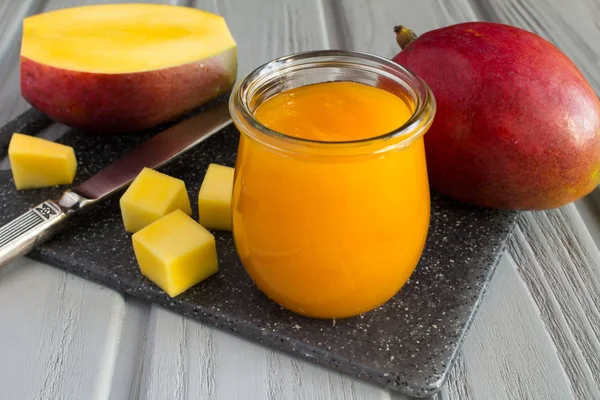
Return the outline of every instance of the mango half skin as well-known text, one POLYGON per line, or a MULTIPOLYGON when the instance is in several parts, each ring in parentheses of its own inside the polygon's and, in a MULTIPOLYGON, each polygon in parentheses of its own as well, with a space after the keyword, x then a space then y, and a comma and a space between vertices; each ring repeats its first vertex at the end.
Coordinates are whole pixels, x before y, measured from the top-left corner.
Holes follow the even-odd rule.
POLYGON ((33 106, 55 121, 83 131, 94 133, 117 133, 147 129, 168 121, 208 102, 230 90, 235 82, 237 71, 237 48, 231 48, 221 53, 206 59, 182 65, 155 70, 133 73, 108 74, 66 70, 42 64, 21 56, 20 79, 22 96, 33 106))
POLYGON ((542 210, 560 207, 582 198, 596 188, 600 179, 600 102, 597 95, 573 62, 552 43, 529 31, 503 24, 488 22, 467 22, 429 31, 411 41, 392 59, 419 75, 431 87, 437 102, 436 117, 425 138, 428 173, 432 189, 463 202, 488 208, 518 210, 542 210))
POLYGON ((54 120, 83 131, 112 133, 143 130, 161 124, 201 106, 231 89, 237 76, 237 46, 222 16, 189 7, 145 3, 97 4, 59 9, 24 17, 20 57, 20 80, 22 96, 32 105, 54 120))

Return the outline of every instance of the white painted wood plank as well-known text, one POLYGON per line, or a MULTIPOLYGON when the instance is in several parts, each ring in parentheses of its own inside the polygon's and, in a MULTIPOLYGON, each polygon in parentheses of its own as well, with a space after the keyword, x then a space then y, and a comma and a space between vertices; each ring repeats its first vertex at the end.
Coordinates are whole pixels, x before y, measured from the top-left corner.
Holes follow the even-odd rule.
POLYGON ((488 400, 519 399, 565 400, 573 398, 568 380, 541 318, 537 307, 516 270, 515 261, 507 254, 501 261, 463 346, 463 360, 454 367, 452 378, 448 383, 445 393, 446 399, 484 399, 488 400), (454 375, 457 368, 461 370, 462 377, 454 375))
POLYGON ((110 387, 110 394, 106 397, 102 397, 102 399, 118 400, 138 400, 140 397, 140 391, 143 373, 143 365, 146 347, 150 311, 151 305, 148 303, 125 295, 125 308, 123 322, 119 336, 118 345, 115 362, 112 371, 112 381, 110 387))
POLYGON ((600 398, 599 382, 600 372, 598 353, 600 345, 597 331, 598 305, 595 301, 597 294, 596 289, 599 277, 598 263, 600 256, 589 233, 581 228, 583 224, 573 204, 562 209, 541 213, 526 213, 520 221, 520 228, 516 233, 510 247, 522 276, 539 308, 577 398, 600 398), (570 254, 569 258, 565 260, 565 254, 570 254))
POLYGON ((465 361, 462 350, 458 355, 454 365, 449 373, 449 375, 443 389, 439 393, 438 400, 470 400, 475 398, 473 394, 473 389, 471 388, 467 379, 467 369, 465 365, 465 361))
POLYGON ((23 112, 27 107, 26 102, 21 98, 19 89, 18 58, 20 45, 21 25, 22 19, 27 15, 37 12, 40 8, 41 1, 37 0, 11 1, 7 0, 0 4, 0 77, 3 77, 0 81, 0 125, 2 125, 11 119, 23 112))
POLYGON ((6 48, 11 45, 12 37, 16 34, 19 29, 21 20, 23 16, 29 13, 36 5, 37 1, 33 0, 23 0, 21 1, 4 1, 0 3, 0 40, 0 59, 4 54, 6 48))
POLYGON ((7 63, 7 54, 12 52, 14 48, 18 47, 18 42, 14 39, 20 36, 21 32, 21 22, 24 16, 36 12, 40 6, 40 0, 33 0, 11 1, 8 0, 0 3, 0 72, 4 72, 2 65, 7 63))
POLYGON ((106 399, 111 386, 113 366, 116 358, 119 334, 125 313, 123 298, 117 293, 63 271, 21 257, 0 271, 0 396, 1 400, 26 399, 106 399))
POLYGON ((600 248, 600 191, 598 189, 589 196, 576 202, 575 204, 580 215, 592 239, 597 247, 600 248))
MULTIPOLYGON (((564 285, 569 287, 570 293, 574 294, 583 312, 582 316, 589 324, 591 339, 598 345, 600 337, 600 252, 596 246, 593 238, 577 209, 573 204, 556 210, 542 214, 532 214, 537 218, 533 219, 542 229, 546 228, 550 244, 555 253, 553 258, 557 261, 561 268, 561 276, 565 278, 564 285)), ((599 359, 591 359, 597 366, 596 371, 600 373, 599 359)))
POLYGON ((448 1, 444 0, 425 0, 421 1, 407 0, 379 0, 375 1, 365 0, 339 1, 325 1, 325 13, 329 35, 332 47, 367 52, 390 58, 400 51, 395 39, 394 26, 402 24, 414 30, 417 34, 449 24, 479 19, 469 0, 448 1))
POLYGON ((349 400, 360 400, 364 399, 381 400, 390 399, 390 394, 384 389, 352 378, 337 372, 265 347, 232 334, 217 330, 154 305, 151 311, 147 346, 144 352, 145 358, 140 399, 148 400, 170 399, 175 400, 209 399, 214 400, 242 399, 249 400, 293 400, 297 399, 328 400, 334 399, 349 400))
POLYGON ((2 79, 0 82, 0 102, 2 103, 0 106, 0 125, 2 125, 21 114, 29 108, 28 103, 21 97, 19 83, 18 58, 18 49, 14 48, 5 56, 8 61, 5 68, 0 71, 2 79))
POLYGON ((146 3, 169 4, 178 4, 177 0, 129 0, 125 1, 121 0, 46 0, 47 2, 44 7, 44 11, 49 11, 68 7, 77 6, 96 4, 107 4, 130 3, 146 3))
POLYGON ((277 57, 300 51, 314 50, 327 48, 328 44, 326 35, 322 28, 322 14, 320 0, 306 0, 302 1, 284 0, 243 1, 229 0, 193 0, 188 3, 195 7, 224 16, 231 32, 238 45, 238 56, 239 62, 238 77, 241 78, 260 65, 277 57))
POLYGON ((558 355, 571 384, 572 389, 577 398, 585 399, 594 398, 598 389, 593 387, 593 378, 589 367, 585 364, 584 357, 577 345, 569 328, 566 320, 560 309, 558 302, 542 272, 543 268, 537 260, 536 255, 520 229, 515 232, 515 240, 511 242, 511 251, 515 258, 516 264, 520 267, 519 271, 537 304, 550 336, 557 350, 558 355))

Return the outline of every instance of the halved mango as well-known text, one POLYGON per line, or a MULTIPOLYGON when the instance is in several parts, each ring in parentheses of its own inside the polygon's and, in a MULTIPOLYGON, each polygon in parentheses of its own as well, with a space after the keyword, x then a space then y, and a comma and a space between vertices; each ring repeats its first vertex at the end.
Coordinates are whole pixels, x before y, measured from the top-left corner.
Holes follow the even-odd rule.
POLYGON ((157 4, 103 4, 62 9, 32 16, 24 19, 21 53, 21 93, 30 103, 56 121, 87 131, 114 132, 141 130, 160 124, 201 105, 230 90, 235 81, 237 73, 237 48, 224 19, 220 16, 192 8, 157 4))

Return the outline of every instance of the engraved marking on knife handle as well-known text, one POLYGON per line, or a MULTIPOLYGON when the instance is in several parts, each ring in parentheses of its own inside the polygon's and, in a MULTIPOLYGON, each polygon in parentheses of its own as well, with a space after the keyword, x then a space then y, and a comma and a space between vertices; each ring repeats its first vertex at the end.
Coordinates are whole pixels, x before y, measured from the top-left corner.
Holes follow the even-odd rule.
POLYGON ((7 264, 16 257, 27 253, 59 231, 64 221, 72 214, 77 211, 89 201, 76 193, 70 191, 66 191, 59 200, 48 200, 32 208, 23 214, 9 222, 0 228, 0 268, 7 264))

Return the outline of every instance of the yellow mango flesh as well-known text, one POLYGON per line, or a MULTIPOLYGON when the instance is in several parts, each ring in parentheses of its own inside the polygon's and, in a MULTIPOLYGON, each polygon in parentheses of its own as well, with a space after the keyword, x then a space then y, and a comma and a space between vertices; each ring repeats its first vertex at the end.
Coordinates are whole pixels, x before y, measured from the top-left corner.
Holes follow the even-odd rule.
POLYGON ((136 258, 142 274, 153 282, 172 297, 179 295, 208 277, 218 272, 218 263, 215 240, 213 235, 181 210, 176 210, 139 231, 132 236, 132 241, 136 258))
POLYGON ((182 180, 172 177, 149 168, 144 168, 137 176, 123 195, 120 200, 120 207, 124 226, 126 231, 131 232, 136 232, 175 210, 182 210, 186 215, 191 215, 191 206, 185 184, 182 180))
POLYGON ((232 224, 231 201, 234 177, 234 168, 229 167, 216 164, 210 164, 208 168, 200 189, 198 197, 198 202, 199 220, 200 224, 209 229, 222 230, 232 230, 232 224))
POLYGON ((69 8, 34 15, 24 19, 21 56, 43 64, 66 70, 117 74, 156 70, 185 64, 216 55, 236 46, 223 17, 193 8, 154 4, 103 4, 69 8))
POLYGON ((46 187, 72 183, 76 174, 77 164, 75 153, 72 147, 53 142, 43 139, 14 132, 9 145, 8 153, 15 185, 18 190, 46 187))

